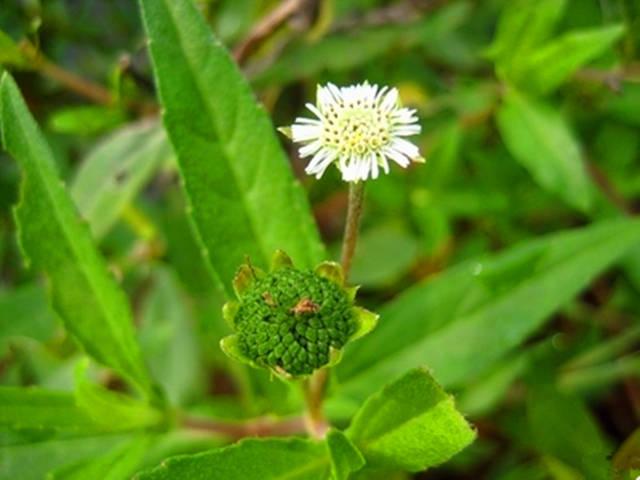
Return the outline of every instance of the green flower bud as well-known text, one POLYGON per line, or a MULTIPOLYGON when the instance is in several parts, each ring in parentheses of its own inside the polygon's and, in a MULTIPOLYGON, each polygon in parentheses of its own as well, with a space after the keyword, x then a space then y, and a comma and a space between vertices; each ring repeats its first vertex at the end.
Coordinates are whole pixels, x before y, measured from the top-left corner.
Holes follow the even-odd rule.
POLYGON ((368 333, 377 323, 377 315, 353 305, 356 289, 345 288, 341 267, 333 262, 325 262, 313 271, 297 270, 284 252, 278 251, 274 256, 271 272, 267 273, 246 264, 240 267, 234 281, 234 288, 239 301, 228 302, 223 308, 223 316, 236 333, 222 340, 221 348, 231 357, 256 367, 266 368, 279 375, 287 378, 308 376, 317 369, 337 363, 341 350, 347 342, 368 333))

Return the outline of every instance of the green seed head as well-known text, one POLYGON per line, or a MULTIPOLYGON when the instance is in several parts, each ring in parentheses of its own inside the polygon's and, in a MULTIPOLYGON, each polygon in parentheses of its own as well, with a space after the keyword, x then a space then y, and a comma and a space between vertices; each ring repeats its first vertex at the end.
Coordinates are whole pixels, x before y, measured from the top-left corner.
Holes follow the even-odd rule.
POLYGON ((276 252, 271 273, 266 273, 249 265, 241 266, 233 283, 239 300, 228 302, 223 309, 223 315, 236 333, 222 340, 221 347, 231 357, 257 367, 266 368, 279 375, 287 378, 308 376, 316 369, 338 362, 340 350, 347 342, 365 334, 375 326, 378 316, 353 305, 355 289, 344 288, 340 266, 326 261, 313 271, 295 269, 289 258, 283 252, 276 252))
POLYGON ((342 348, 356 328, 351 302, 342 288, 333 282, 310 271, 301 271, 290 268, 282 268, 257 280, 240 296, 240 306, 235 317, 235 325, 238 336, 238 345, 242 353, 259 365, 275 369, 279 368, 291 375, 307 375, 329 363, 330 348, 338 349, 342 348))

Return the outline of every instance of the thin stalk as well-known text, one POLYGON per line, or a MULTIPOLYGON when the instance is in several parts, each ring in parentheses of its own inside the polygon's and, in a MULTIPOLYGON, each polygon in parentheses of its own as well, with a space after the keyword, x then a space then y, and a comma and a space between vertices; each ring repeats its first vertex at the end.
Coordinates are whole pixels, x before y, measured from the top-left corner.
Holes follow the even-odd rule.
POLYGON ((183 417, 180 422, 183 428, 192 430, 201 431, 234 439, 239 439, 250 436, 253 437, 286 436, 295 435, 303 432, 305 428, 304 423, 304 419, 300 417, 295 417, 279 420, 267 417, 262 417, 242 422, 204 419, 195 417, 183 417))
POLYGON ((355 250, 357 241, 360 222, 363 207, 364 191, 364 182, 350 182, 347 216, 342 246, 341 264, 346 282, 348 279, 355 250))
MULTIPOLYGON (((328 424, 323 411, 323 401, 329 376, 329 368, 323 368, 315 372, 305 383, 304 387, 307 406, 306 426, 310 435, 317 438, 323 438, 328 430, 328 424)), ((349 198, 345 229, 342 246, 341 262, 345 281, 347 283, 357 241, 360 222, 363 208, 364 190, 364 182, 349 183, 349 198)))

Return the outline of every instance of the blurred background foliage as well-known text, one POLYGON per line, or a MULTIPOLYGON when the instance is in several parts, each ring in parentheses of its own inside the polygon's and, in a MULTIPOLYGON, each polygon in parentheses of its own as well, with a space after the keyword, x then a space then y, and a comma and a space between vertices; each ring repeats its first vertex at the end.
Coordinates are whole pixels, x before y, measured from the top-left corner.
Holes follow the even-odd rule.
MULTIPOLYGON (((428 164, 387 175, 367 185, 367 206, 352 276, 369 308, 376 309, 408 287, 453 266, 550 233, 599 221, 634 215, 640 207, 640 4, 639 0, 311 0, 304 1, 212 0, 197 2, 217 35, 233 52, 277 126, 289 124, 314 96, 317 83, 349 84, 363 81, 398 86, 404 103, 418 109, 424 129, 418 141, 428 164), (256 26, 285 4, 291 7, 282 20, 262 38, 256 26)), ((129 0, 4 0, 0 9, 0 64, 12 71, 54 151, 59 169, 110 266, 131 297, 144 355, 174 404, 191 411, 226 418, 248 417, 267 411, 287 413, 300 404, 299 396, 260 374, 235 371, 222 359, 217 340, 227 332, 219 314, 221 298, 205 269, 189 226, 170 145, 157 121, 158 109, 137 3, 129 0), (237 398, 237 382, 252 384, 253 399, 237 398)), ((479 441, 452 462, 419 478, 554 479, 606 479, 610 459, 622 478, 634 478, 640 466, 640 433, 633 434, 640 420, 640 326, 640 245, 529 335, 522 345, 477 374, 451 384, 460 406, 479 430, 479 441)), ((72 390, 79 352, 48 306, 41 280, 21 264, 10 207, 17 202, 18 168, 4 153, 0 154, 0 382, 4 385, 33 385, 72 390)), ((303 176, 304 164, 287 144, 293 168, 307 189, 321 234, 336 257, 343 226, 347 192, 335 171, 319 182, 303 176)), ((68 463, 85 461, 107 448, 124 448, 112 437, 79 442, 72 459, 49 441, 4 452, 5 471, 27 463, 34 471, 4 478, 33 478, 68 463)), ((152 445, 124 445, 151 465, 170 454, 198 450, 217 441, 180 432, 152 445)), ((118 390, 118 379, 93 371, 104 384, 118 390)), ((519 280, 535 272, 519 271, 517 262, 508 273, 519 280)), ((346 405, 331 405, 337 419, 346 405)), ((474 343, 473 336, 451 340, 474 343)), ((541 297, 520 299, 535 305, 541 297)), ((432 345, 446 352, 451 345, 432 345)))

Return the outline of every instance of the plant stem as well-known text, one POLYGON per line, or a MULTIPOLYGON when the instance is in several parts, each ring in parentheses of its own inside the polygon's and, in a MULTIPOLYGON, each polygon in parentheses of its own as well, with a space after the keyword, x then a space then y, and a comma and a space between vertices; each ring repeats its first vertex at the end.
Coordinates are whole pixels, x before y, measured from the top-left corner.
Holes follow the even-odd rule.
POLYGON ((285 436, 298 434, 304 432, 305 426, 305 420, 301 417, 293 417, 281 420, 277 420, 267 417, 262 417, 243 422, 239 422, 215 420, 204 419, 191 417, 183 417, 181 423, 184 428, 212 433, 233 439, 239 439, 250 436, 256 437, 279 436, 285 436))
MULTIPOLYGON (((364 190, 364 182, 349 183, 349 198, 345 229, 342 247, 341 261, 345 282, 347 282, 357 241, 360 222, 363 208, 364 190)), ((323 438, 328 430, 328 424, 324 415, 322 405, 329 374, 328 367, 316 371, 304 385, 307 408, 306 424, 309 434, 317 438, 323 438)))
POLYGON ((348 279, 355 250, 357 241, 359 228, 363 205, 364 193, 364 182, 350 182, 347 216, 342 247, 341 263, 345 280, 345 283, 348 279))

